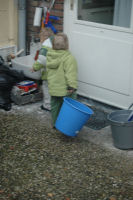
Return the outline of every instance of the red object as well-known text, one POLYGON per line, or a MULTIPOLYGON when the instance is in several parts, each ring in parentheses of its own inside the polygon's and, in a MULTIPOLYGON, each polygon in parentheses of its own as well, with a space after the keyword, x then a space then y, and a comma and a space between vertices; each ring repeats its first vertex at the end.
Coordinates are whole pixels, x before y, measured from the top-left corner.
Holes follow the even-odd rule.
POLYGON ((36 52, 36 54, 34 58, 35 61, 38 59, 39 51, 38 49, 36 52))
POLYGON ((37 88, 37 84, 35 82, 34 84, 25 86, 21 85, 17 85, 18 88, 22 89, 26 92, 27 92, 32 88, 37 88))
POLYGON ((46 14, 45 24, 48 24, 50 13, 48 10, 46 14))

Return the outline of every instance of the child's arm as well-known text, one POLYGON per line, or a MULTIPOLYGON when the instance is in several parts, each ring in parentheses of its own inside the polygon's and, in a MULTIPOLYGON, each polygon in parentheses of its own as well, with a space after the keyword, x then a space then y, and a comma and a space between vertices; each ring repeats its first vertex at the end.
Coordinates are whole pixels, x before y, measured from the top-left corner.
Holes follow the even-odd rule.
POLYGON ((42 68, 44 68, 44 65, 43 65, 38 62, 36 60, 31 69, 32 72, 38 71, 42 68))
POLYGON ((66 77, 67 84, 67 88, 69 93, 74 93, 72 92, 76 91, 77 87, 77 63, 74 57, 71 56, 71 57, 66 60, 64 64, 65 77, 66 77))
POLYGON ((48 51, 46 47, 44 47, 40 49, 37 60, 35 61, 31 70, 33 72, 40 70, 40 69, 45 67, 46 65, 46 55, 47 51, 48 51))

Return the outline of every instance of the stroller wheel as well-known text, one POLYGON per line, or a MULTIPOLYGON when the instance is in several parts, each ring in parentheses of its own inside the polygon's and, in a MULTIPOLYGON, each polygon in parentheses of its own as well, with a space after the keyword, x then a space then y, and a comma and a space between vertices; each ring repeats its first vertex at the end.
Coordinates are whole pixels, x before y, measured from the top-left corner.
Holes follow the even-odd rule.
POLYGON ((7 111, 11 110, 11 103, 6 104, 4 106, 4 110, 7 111))
POLYGON ((0 109, 5 109, 3 110, 7 111, 11 110, 11 103, 7 103, 9 104, 0 105, 0 109))

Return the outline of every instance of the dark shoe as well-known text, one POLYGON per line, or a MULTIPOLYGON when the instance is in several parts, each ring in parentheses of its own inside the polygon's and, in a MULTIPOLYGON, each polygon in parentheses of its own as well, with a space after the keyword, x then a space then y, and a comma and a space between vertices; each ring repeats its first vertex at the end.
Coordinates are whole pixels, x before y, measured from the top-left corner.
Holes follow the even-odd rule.
POLYGON ((50 110, 46 108, 42 105, 40 107, 41 109, 46 111, 50 111, 50 110))

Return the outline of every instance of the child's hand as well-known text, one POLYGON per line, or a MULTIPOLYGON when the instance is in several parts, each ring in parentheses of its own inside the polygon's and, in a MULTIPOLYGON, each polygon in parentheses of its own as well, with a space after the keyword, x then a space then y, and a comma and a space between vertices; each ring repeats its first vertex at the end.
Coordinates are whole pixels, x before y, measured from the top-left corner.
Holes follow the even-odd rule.
POLYGON ((76 89, 71 87, 68 87, 67 91, 69 95, 70 94, 71 94, 76 91, 76 89))
POLYGON ((75 91, 71 89, 72 90, 67 90, 68 94, 71 94, 75 91))

